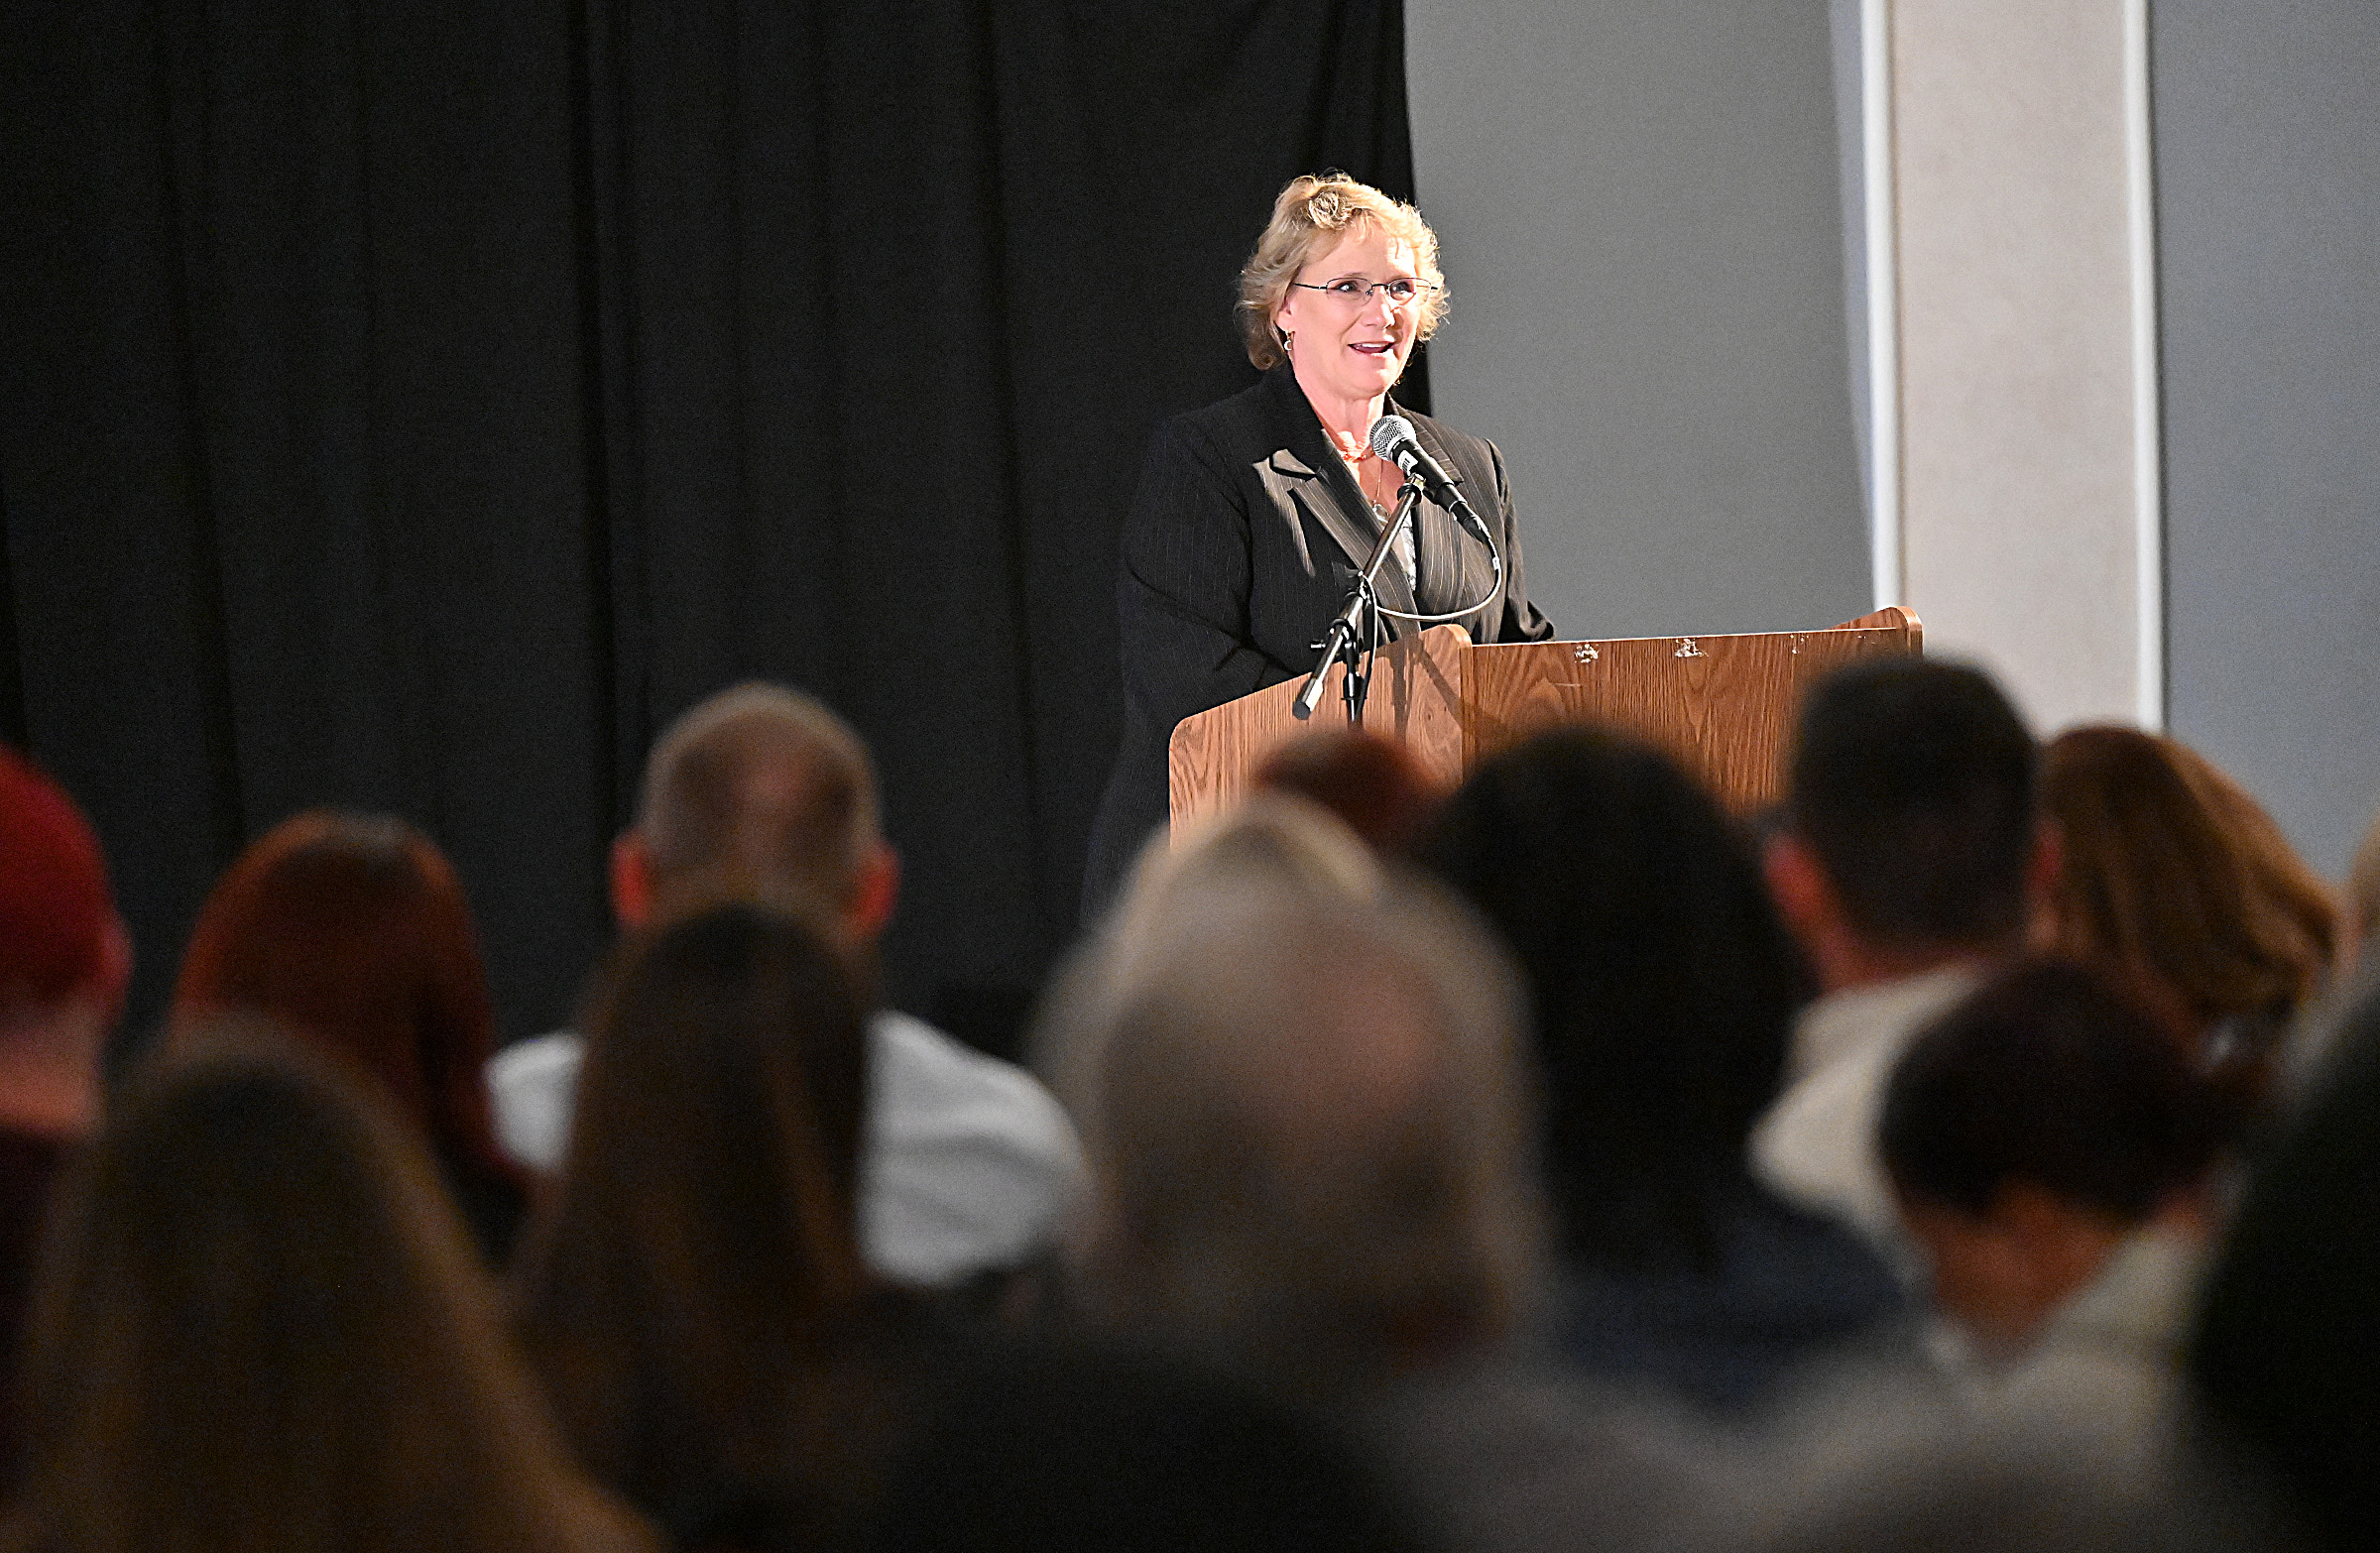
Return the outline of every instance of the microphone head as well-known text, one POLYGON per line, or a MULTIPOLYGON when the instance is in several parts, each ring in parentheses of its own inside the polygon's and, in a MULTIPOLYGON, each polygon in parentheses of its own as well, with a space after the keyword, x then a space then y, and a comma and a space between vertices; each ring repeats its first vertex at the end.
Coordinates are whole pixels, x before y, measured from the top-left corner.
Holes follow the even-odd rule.
POLYGON ((1383 416, 1374 422, 1368 433, 1368 443, 1374 453, 1393 461, 1395 449, 1399 444, 1417 442, 1415 428, 1405 417, 1391 414, 1383 416))

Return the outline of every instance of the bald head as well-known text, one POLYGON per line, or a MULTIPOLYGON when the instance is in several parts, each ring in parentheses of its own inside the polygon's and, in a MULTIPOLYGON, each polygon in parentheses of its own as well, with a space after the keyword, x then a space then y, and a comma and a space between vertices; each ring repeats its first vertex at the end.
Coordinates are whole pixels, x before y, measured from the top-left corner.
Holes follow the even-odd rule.
POLYGON ((693 707, 663 733, 649 757, 638 819, 615 865, 615 899, 624 920, 634 926, 726 900, 752 900, 864 919, 854 925, 876 929, 890 910, 889 886, 875 877, 890 865, 880 826, 874 772, 865 746, 851 728, 816 699, 775 685, 751 683, 723 692, 693 707))

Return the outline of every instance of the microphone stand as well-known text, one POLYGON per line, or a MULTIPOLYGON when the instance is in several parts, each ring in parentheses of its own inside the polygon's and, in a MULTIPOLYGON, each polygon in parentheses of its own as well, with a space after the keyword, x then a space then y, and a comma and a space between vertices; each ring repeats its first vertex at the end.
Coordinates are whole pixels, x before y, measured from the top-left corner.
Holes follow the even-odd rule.
POLYGON ((1409 525, 1422 492, 1419 483, 1409 478, 1400 489, 1397 507, 1389 522, 1383 526, 1371 551, 1350 589, 1346 603, 1333 622, 1324 641, 1311 645, 1323 655, 1308 676, 1292 708, 1298 720, 1309 719, 1320 701, 1327 672, 1333 663, 1344 660, 1348 668, 1342 688, 1350 725, 1361 726, 1368 685, 1368 657, 1378 648, 1380 629, 1374 580, 1398 534, 1409 525), (1360 652, 1356 644, 1360 634, 1368 638, 1368 647, 1360 652))

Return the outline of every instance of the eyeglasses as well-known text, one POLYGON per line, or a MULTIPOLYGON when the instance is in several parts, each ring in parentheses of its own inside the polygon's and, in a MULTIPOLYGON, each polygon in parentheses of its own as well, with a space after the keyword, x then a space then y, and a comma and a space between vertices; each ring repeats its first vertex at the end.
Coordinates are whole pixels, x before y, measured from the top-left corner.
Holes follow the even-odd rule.
POLYGON ((1411 278, 1399 278, 1373 283, 1348 278, 1317 285, 1294 282, 1287 283, 1293 288, 1317 291, 1350 307, 1361 307, 1376 292, 1393 304, 1405 306, 1440 289, 1436 285, 1411 278))

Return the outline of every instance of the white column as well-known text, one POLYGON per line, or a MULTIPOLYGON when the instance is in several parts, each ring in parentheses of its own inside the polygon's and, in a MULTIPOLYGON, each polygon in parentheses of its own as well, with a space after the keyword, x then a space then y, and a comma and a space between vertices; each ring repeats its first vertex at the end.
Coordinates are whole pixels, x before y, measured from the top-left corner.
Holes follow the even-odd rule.
POLYGON ((2043 731, 2081 720, 2162 721, 2163 693, 2153 244, 2147 136, 2146 0, 1885 0, 1892 177, 1870 199, 1888 198, 1898 329, 1898 538, 1904 599, 1926 622, 1929 652, 1976 657, 1997 673, 2043 731))

